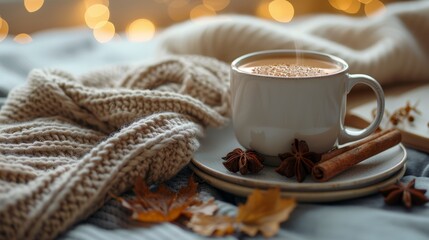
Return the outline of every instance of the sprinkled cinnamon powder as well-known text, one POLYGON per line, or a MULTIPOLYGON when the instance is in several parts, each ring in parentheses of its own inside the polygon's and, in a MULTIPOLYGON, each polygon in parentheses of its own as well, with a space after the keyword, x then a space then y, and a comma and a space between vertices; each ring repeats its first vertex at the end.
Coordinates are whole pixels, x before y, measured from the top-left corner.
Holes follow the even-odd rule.
POLYGON ((301 65, 289 64, 274 64, 272 65, 267 65, 259 66, 252 68, 252 73, 262 75, 274 76, 283 77, 310 77, 326 75, 329 74, 321 68, 301 65))

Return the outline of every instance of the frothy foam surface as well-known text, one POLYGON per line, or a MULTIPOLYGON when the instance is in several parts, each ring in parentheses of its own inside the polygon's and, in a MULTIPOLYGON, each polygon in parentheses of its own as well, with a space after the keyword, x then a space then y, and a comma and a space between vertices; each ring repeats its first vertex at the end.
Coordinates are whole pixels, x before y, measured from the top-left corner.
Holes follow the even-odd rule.
POLYGON ((311 77, 328 75, 333 74, 340 71, 343 68, 333 63, 321 60, 308 58, 270 58, 268 59, 264 59, 252 61, 239 66, 239 69, 246 72, 259 75, 275 76, 280 77, 311 77))

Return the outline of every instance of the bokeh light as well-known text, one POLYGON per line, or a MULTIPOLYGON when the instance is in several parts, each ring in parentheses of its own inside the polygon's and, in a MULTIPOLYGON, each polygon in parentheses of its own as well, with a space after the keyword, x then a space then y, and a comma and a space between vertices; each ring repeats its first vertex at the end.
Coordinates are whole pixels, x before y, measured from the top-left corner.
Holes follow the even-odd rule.
POLYGON ((259 17, 263 18, 270 19, 271 17, 269 10, 269 5, 271 1, 272 0, 265 0, 260 2, 256 9, 256 15, 259 17))
POLYGON ((350 6, 346 9, 344 9, 344 12, 351 14, 355 14, 358 13, 361 7, 361 2, 357 0, 352 0, 352 2, 350 6))
POLYGON ((361 3, 366 4, 370 3, 372 0, 359 0, 361 3))
POLYGON ((2 18, 0 16, 0 41, 4 40, 7 36, 9 31, 9 27, 7 22, 2 18))
POLYGON ((366 15, 369 16, 382 12, 385 8, 384 4, 381 1, 377 0, 373 0, 367 4, 365 4, 364 10, 366 15))
POLYGON ((147 19, 138 19, 134 21, 127 27, 126 32, 127 37, 129 41, 138 42, 148 41, 148 40, 152 39, 155 33, 156 28, 153 22, 147 19))
POLYGON ((93 5, 98 4, 104 5, 108 7, 109 5, 109 0, 85 0, 85 4, 86 8, 87 8, 93 5))
POLYGON ((105 43, 110 41, 115 35, 115 27, 112 22, 107 22, 100 27, 95 28, 93 31, 93 35, 96 40, 101 43, 105 43))
POLYGON ((23 33, 19 33, 21 34, 16 35, 13 40, 18 43, 22 44, 26 44, 32 42, 32 39, 30 35, 23 33))
POLYGON ((281 22, 290 22, 292 19, 294 15, 294 8, 292 4, 289 1, 285 0, 273 0, 273 1, 269 3, 268 9, 270 14, 274 20, 281 22))
MULTIPOLYGON (((233 10, 237 5, 231 0, 152 0, 158 5, 162 4, 167 13, 169 18, 175 22, 184 21, 189 19, 194 20, 206 16, 214 16, 228 7, 233 10)), ((115 27, 111 19, 111 13, 109 8, 110 0, 81 0, 81 4, 85 3, 85 8, 84 17, 86 25, 93 30, 94 37, 100 42, 108 42, 117 35, 115 27)), ((264 18, 286 23, 291 21, 297 13, 295 7, 301 12, 302 4, 294 0, 258 0, 253 7, 254 13, 257 17, 264 18)), ((379 13, 386 8, 382 0, 328 0, 329 4, 334 8, 344 13, 371 16, 379 13)), ((145 19, 138 19, 128 25, 125 31, 127 38, 131 41, 146 41, 152 39, 156 32, 156 28, 152 21, 145 19)), ((49 1, 42 0, 23 0, 25 8, 28 12, 36 12, 49 1)), ((0 41, 4 40, 8 35, 17 32, 10 31, 8 23, 0 17, 0 41)), ((22 33, 14 37, 15 41, 25 43, 32 40, 30 35, 22 33)), ((118 26, 123 26, 125 18, 114 23, 118 26)), ((160 24, 165 27, 165 21, 158 19, 160 24)), ((333 9, 330 11, 317 5, 320 9, 330 13, 333 9)), ((318 9, 312 8, 311 11, 318 9)), ((318 4, 317 0, 313 0, 318 4)), ((121 27, 120 31, 124 31, 121 27)), ((22 31, 29 32, 23 29, 22 31)), ((326 1, 324 3, 326 8, 326 1)))
POLYGON ((107 6, 106 6, 102 4, 94 4, 87 8, 85 12, 85 21, 88 27, 92 28, 93 29, 97 27, 101 27, 102 26, 108 22, 110 16, 110 12, 107 6))
POLYGON ((190 10, 190 7, 189 0, 174 0, 170 2, 167 8, 167 11, 170 18, 175 21, 182 21, 188 19, 190 10))
POLYGON ((24 0, 24 6, 28 12, 34 12, 38 10, 43 6, 44 2, 44 0, 24 0))
POLYGON ((220 11, 227 7, 230 3, 230 0, 203 0, 203 5, 204 5, 213 9, 216 11, 220 11))
POLYGON ((200 4, 202 5, 198 5, 193 8, 192 9, 190 12, 190 19, 194 20, 201 17, 208 16, 215 16, 216 14, 215 10, 213 8, 200 4))
POLYGON ((352 4, 353 0, 329 0, 330 5, 337 9, 343 11, 349 8, 352 4))

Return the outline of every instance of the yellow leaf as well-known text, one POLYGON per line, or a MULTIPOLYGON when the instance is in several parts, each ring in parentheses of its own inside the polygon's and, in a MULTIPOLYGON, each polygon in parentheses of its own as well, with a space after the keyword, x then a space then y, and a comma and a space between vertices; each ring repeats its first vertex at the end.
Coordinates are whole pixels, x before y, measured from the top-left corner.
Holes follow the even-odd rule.
POLYGON ((195 232, 205 236, 225 236, 234 233, 235 229, 235 218, 233 217, 221 215, 216 215, 214 216, 202 214, 194 214, 188 224, 186 225, 195 232))
POLYGON ((288 219, 290 214, 296 206, 296 200, 291 198, 285 199, 280 196, 280 189, 276 188, 265 191, 257 190, 253 191, 251 195, 248 197, 247 201, 244 205, 240 205, 238 210, 237 221, 240 223, 239 230, 251 236, 255 236, 258 232, 262 233, 264 237, 269 237, 273 236, 278 232, 280 223, 288 219))

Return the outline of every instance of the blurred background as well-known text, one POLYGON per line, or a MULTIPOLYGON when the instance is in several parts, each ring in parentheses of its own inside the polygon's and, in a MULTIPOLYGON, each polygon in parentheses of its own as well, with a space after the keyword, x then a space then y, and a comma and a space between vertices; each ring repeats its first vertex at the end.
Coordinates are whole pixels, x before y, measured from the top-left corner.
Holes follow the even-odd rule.
POLYGON ((18 43, 25 44, 33 41, 32 34, 37 32, 55 28, 66 28, 83 26, 92 30, 94 39, 103 44, 117 38, 137 42, 148 41, 160 30, 171 25, 182 21, 193 20, 198 21, 199 17, 226 14, 240 14, 251 15, 283 23, 291 22, 299 16, 320 13, 334 13, 362 17, 371 16, 384 10, 385 5, 395 1, 393 0, 109 0, 0 0, 0 42, 8 36, 18 43))

